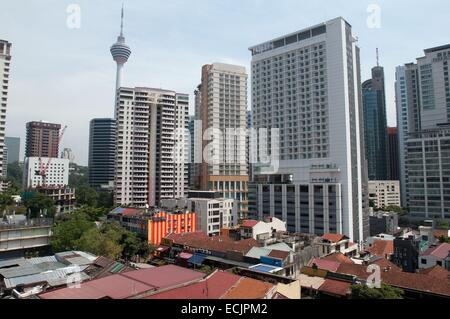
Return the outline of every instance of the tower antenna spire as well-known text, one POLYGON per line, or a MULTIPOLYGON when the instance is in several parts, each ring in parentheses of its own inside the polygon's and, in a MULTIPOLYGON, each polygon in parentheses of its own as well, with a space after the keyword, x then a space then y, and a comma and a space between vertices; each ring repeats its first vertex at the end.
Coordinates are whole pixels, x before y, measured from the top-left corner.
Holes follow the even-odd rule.
POLYGON ((120 36, 123 37, 123 28, 124 12, 124 5, 122 2, 121 18, 121 27, 120 36))
POLYGON ((379 67, 379 50, 380 49, 376 48, 376 55, 377 67, 379 67))

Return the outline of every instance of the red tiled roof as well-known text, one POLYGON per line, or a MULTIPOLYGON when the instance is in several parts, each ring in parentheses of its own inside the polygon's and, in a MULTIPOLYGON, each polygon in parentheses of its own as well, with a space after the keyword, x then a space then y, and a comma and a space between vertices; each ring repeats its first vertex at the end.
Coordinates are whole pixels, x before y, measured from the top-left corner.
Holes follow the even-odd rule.
POLYGON ((328 234, 324 234, 321 238, 324 240, 331 241, 329 242, 336 243, 344 239, 348 239, 349 238, 344 235, 340 234, 336 234, 326 233, 328 234))
POLYGON ((259 221, 253 220, 244 220, 241 225, 241 227, 249 228, 253 228, 255 226, 259 223, 259 221))
POLYGON ((378 240, 373 243, 372 247, 368 248, 367 250, 371 255, 385 258, 390 256, 393 255, 394 251, 394 245, 392 240, 378 240))
POLYGON ((264 299, 267 295, 274 287, 272 284, 254 279, 242 277, 222 298, 225 299, 232 299, 236 300, 249 299, 264 299))
POLYGON ((354 262, 348 257, 341 253, 335 253, 321 258, 322 260, 326 260, 333 261, 340 263, 354 264, 354 262))
POLYGON ((286 251, 274 250, 272 250, 269 254, 268 256, 270 257, 277 258, 283 260, 284 260, 288 257, 290 253, 286 251))
POLYGON ((321 292, 323 292, 334 295, 341 296, 347 296, 350 292, 351 283, 340 281, 330 279, 326 279, 324 283, 322 284, 318 290, 321 292))
MULTIPOLYGON (((383 259, 380 259, 373 263, 380 265, 381 269, 381 277, 382 281, 389 285, 391 285, 402 289, 406 289, 426 292, 448 296, 450 296, 450 281, 448 278, 448 271, 446 280, 441 269, 434 272, 428 273, 421 272, 417 273, 410 273, 404 272, 399 268, 387 260, 383 259)), ((367 265, 359 265, 341 264, 337 272, 339 273, 353 275, 362 280, 366 280, 370 274, 367 271, 367 265)))
POLYGON ((156 287, 159 289, 174 286, 182 283, 186 283, 195 280, 199 280, 204 277, 204 273, 199 272, 185 268, 172 265, 165 266, 147 269, 143 269, 131 272, 123 273, 122 276, 156 287))
POLYGON ((194 232, 196 233, 191 233, 171 234, 166 237, 171 240, 175 243, 180 245, 187 246, 194 248, 201 248, 207 250, 221 252, 225 253, 228 251, 237 251, 246 254, 251 248, 256 247, 260 247, 260 244, 256 240, 252 238, 238 241, 235 241, 230 238, 226 236, 221 236, 211 237, 207 236, 205 232, 194 232))
POLYGON ((164 292, 149 296, 145 299, 213 299, 218 299, 228 291, 232 286, 236 284, 241 277, 224 271, 217 271, 205 280, 183 287, 174 289, 164 292))
POLYGON ((40 298, 45 299, 100 299, 106 297, 114 299, 123 299, 148 291, 155 289, 155 287, 147 284, 129 279, 120 274, 117 274, 80 284, 80 288, 66 288, 60 289, 39 295, 40 298))
POLYGON ((327 270, 327 271, 336 272, 338 269, 340 265, 340 263, 335 261, 322 259, 314 258, 308 263, 308 267, 313 267, 314 263, 318 268, 318 269, 327 270))
POLYGON ((150 291, 167 288, 201 279, 205 276, 202 273, 176 266, 170 265, 154 268, 137 270, 105 277, 80 284, 80 288, 73 289, 67 288, 60 289, 38 295, 43 299, 99 299, 103 298, 124 299, 132 297, 150 291))
POLYGON ((446 243, 443 243, 436 247, 431 247, 423 253, 422 252, 421 256, 426 256, 431 255, 440 259, 444 259, 449 256, 450 248, 450 244, 446 243))
POLYGON ((449 278, 450 272, 445 269, 437 265, 431 268, 420 270, 419 273, 422 274, 431 276, 431 277, 443 280, 448 280, 449 278))

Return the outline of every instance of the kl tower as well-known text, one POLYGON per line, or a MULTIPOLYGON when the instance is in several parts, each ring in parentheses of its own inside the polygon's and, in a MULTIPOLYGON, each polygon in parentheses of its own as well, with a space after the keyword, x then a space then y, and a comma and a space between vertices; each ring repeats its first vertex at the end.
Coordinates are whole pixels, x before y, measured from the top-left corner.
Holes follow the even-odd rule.
POLYGON ((110 51, 114 60, 117 64, 116 85, 116 94, 117 96, 117 91, 121 86, 122 74, 123 66, 128 60, 131 54, 131 50, 129 46, 125 42, 125 38, 123 35, 123 26, 124 10, 122 4, 121 19, 121 27, 120 34, 118 38, 116 43, 111 47, 110 51))

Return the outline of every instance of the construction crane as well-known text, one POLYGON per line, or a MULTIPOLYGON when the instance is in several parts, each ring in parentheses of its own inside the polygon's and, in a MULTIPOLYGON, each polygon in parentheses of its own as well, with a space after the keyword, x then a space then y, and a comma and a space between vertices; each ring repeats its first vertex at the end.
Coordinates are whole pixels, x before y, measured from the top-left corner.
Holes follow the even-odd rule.
MULTIPOLYGON (((39 157, 39 169, 40 170, 36 171, 36 175, 38 175, 42 177, 42 184, 41 186, 45 187, 46 185, 46 181, 47 171, 50 165, 54 158, 50 156, 45 166, 44 164, 41 157, 39 157)), ((62 139, 67 128, 67 126, 65 126, 60 133, 58 137, 57 145, 58 149, 62 139)), ((54 145, 52 143, 50 151, 49 149, 49 155, 51 155, 52 154, 54 145)))

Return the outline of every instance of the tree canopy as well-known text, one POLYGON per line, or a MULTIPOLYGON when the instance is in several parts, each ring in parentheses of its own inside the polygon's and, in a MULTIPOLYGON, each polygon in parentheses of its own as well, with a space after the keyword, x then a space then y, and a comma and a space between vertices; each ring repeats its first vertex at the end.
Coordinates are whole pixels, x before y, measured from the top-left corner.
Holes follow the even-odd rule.
POLYGON ((43 214, 46 210, 46 217, 53 218, 56 212, 55 202, 49 197, 44 194, 38 192, 34 192, 24 200, 24 203, 23 203, 27 210, 31 212, 31 218, 35 218, 40 217, 41 211, 43 214))
POLYGON ((353 285, 351 288, 352 295, 351 299, 403 299, 404 290, 399 289, 382 283, 380 288, 371 288, 366 285, 360 284, 362 285, 353 285))
POLYGON ((104 256, 114 260, 121 258, 128 260, 137 255, 146 258, 150 252, 151 248, 146 241, 141 239, 135 234, 125 229, 115 222, 104 222, 98 227, 96 223, 96 216, 100 215, 105 212, 98 208, 83 207, 67 217, 66 219, 60 221, 54 226, 52 243, 53 251, 58 252, 72 250, 79 250, 88 252, 100 256, 104 256))

